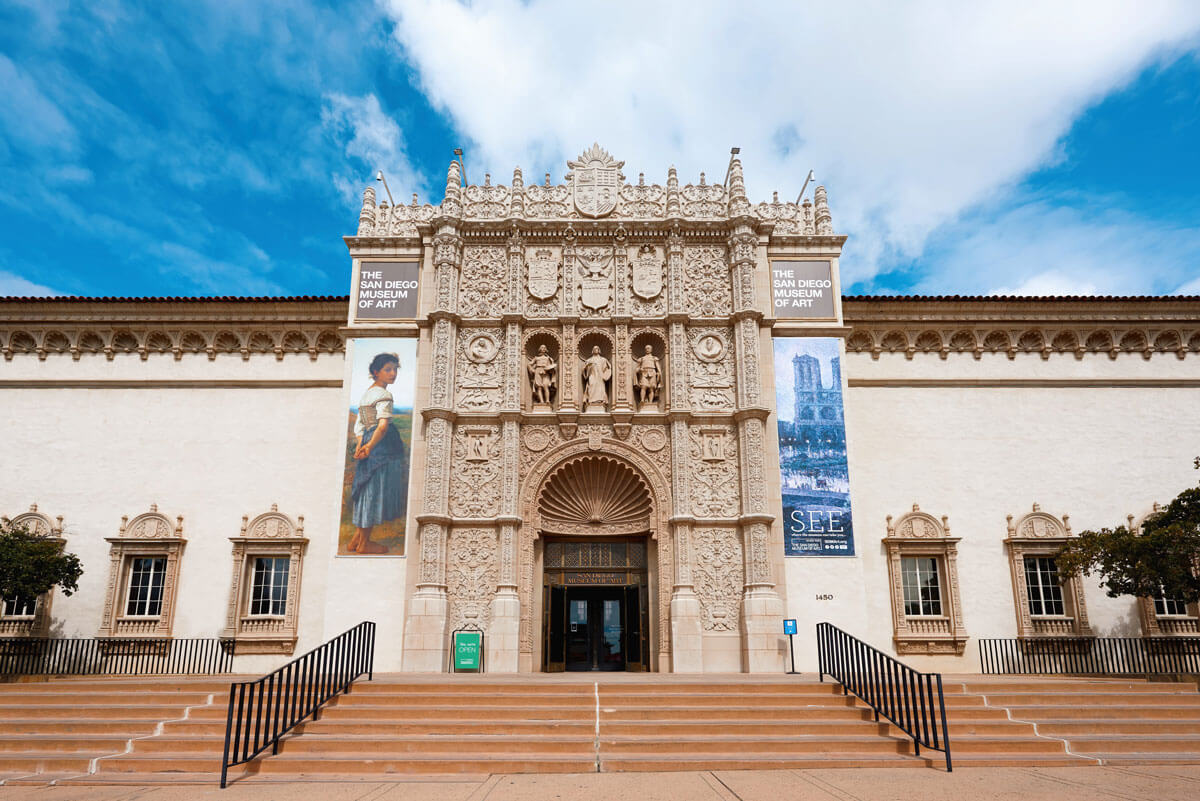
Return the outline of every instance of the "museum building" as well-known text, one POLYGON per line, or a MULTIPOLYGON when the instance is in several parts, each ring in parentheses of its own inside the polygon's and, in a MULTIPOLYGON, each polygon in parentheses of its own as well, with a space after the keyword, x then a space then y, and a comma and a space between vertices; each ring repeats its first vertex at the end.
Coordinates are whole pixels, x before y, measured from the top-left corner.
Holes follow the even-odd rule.
POLYGON ((451 163, 441 204, 395 204, 366 188, 356 234, 345 238, 351 264, 350 297, 10 298, 0 299, 1 513, 76 552, 86 569, 76 594, 3 600, 0 637, 223 638, 233 641, 237 672, 268 670, 366 619, 377 623, 376 670, 447 671, 454 632, 483 631, 485 671, 783 672, 790 666, 783 620, 797 619, 796 668, 815 670, 814 625, 826 620, 924 670, 978 671, 978 638, 1197 635, 1198 608, 1167 598, 1108 598, 1095 579, 1060 579, 1053 555, 1074 532, 1136 522, 1195 482, 1200 445, 1200 297, 841 296, 838 264, 842 247, 823 186, 801 203, 750 201, 736 154, 722 183, 626 180, 622 163, 596 145, 569 162, 565 182, 466 182, 460 162, 451 163))

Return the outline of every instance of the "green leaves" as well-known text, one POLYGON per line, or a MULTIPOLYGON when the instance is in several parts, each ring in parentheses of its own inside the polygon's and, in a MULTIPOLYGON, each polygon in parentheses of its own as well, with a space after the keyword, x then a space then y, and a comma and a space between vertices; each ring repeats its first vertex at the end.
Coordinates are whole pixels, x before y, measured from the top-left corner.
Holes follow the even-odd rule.
POLYGON ((1146 518, 1139 532, 1123 527, 1083 532, 1064 547, 1056 559, 1062 576, 1099 574, 1109 596, 1165 597, 1190 603, 1200 600, 1200 487, 1184 491, 1166 507, 1146 518))
POLYGON ((62 541, 38 537, 23 526, 0 520, 0 599, 35 598, 57 586, 69 597, 78 587, 78 580, 84 571, 76 554, 62 552, 62 541))

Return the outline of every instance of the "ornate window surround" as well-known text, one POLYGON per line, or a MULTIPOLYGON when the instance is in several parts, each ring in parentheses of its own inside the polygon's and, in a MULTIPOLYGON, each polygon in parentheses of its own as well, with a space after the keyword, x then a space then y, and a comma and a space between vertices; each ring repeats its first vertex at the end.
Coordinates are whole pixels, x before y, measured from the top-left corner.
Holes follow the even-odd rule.
POLYGON ((131 521, 123 515, 118 537, 105 538, 110 544, 110 568, 106 603, 98 638, 171 638, 181 559, 187 541, 183 537, 183 516, 178 516, 173 526, 167 516, 159 512, 156 504, 151 504, 149 512, 138 515, 131 521), (131 562, 138 557, 166 557, 167 563, 164 580, 161 611, 158 616, 125 617, 125 604, 129 588, 131 562))
MULTIPOLYGON (((52 589, 37 598, 33 616, 21 616, 5 617, 2 603, 0 603, 0 638, 25 637, 44 637, 48 636, 51 617, 50 613, 54 592, 52 589)), ((4 517, 5 521, 15 525, 23 525, 39 537, 58 543, 61 547, 65 542, 62 533, 63 516, 58 516, 53 522, 48 515, 38 511, 38 504, 32 504, 27 512, 22 513, 11 519, 4 517)))
POLYGON ((235 653, 270 654, 293 654, 298 636, 298 622, 303 560, 309 540, 304 536, 303 515, 294 520, 279 511, 277 504, 272 504, 270 511, 260 514, 251 520, 248 515, 243 517, 239 536, 229 538, 232 543, 232 574, 226 626, 221 637, 235 639, 235 653), (261 557, 289 558, 288 583, 285 612, 282 616, 250 614, 255 560, 261 557))
MULTIPOLYGON (((1155 609, 1155 599, 1151 597, 1138 597, 1139 616, 1144 637, 1156 637, 1197 636, 1200 632, 1200 603, 1194 602, 1186 605, 1186 615, 1177 615, 1159 616, 1155 609)), ((1127 527, 1140 535, 1143 522, 1151 515, 1162 510, 1161 505, 1155 501, 1150 512, 1136 519, 1133 515, 1127 515, 1127 527)))
POLYGON ((888 571, 890 581, 895 648, 898 654, 963 654, 969 637, 964 625, 957 570, 957 544, 961 538, 951 537, 947 515, 939 519, 923 511, 914 503, 911 511, 902 515, 894 521, 892 515, 887 515, 887 536, 883 539, 888 555, 888 571), (903 590, 902 561, 904 557, 932 557, 937 561, 941 586, 942 616, 906 616, 903 590))
POLYGON ((1007 516, 1007 537, 1004 541, 1010 555, 1010 569, 1013 586, 1018 637, 1022 639, 1071 637, 1085 638, 1094 636, 1089 623, 1081 576, 1060 580, 1066 612, 1063 616, 1031 616, 1024 562, 1026 557, 1054 557, 1072 536, 1068 515, 1063 515, 1061 519, 1042 511, 1039 504, 1033 503, 1031 512, 1024 515, 1015 522, 1012 515, 1007 516))

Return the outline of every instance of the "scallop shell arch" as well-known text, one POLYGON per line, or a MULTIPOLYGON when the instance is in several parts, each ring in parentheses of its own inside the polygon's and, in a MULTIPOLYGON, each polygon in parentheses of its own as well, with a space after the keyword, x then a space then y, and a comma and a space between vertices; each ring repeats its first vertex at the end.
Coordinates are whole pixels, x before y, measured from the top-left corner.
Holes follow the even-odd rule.
POLYGON ((536 526, 540 531, 567 534, 628 535, 650 531, 652 510, 649 485, 626 461, 603 454, 587 454, 562 463, 549 474, 538 496, 536 526))
MULTIPOLYGON (((523 522, 518 535, 517 558, 521 616, 519 641, 521 654, 532 654, 535 629, 532 613, 535 584, 534 542, 540 535, 539 495, 559 468, 586 457, 602 457, 627 466, 648 489, 648 505, 649 539, 655 543, 657 559, 657 627, 650 647, 658 652, 660 662, 670 656, 670 599, 675 580, 674 543, 668 516, 671 505, 669 486, 661 472, 644 454, 622 441, 606 437, 601 440, 600 449, 593 449, 587 439, 575 439, 543 454, 530 468, 520 492, 520 511, 523 522)), ((540 590, 540 577, 535 582, 540 590)))

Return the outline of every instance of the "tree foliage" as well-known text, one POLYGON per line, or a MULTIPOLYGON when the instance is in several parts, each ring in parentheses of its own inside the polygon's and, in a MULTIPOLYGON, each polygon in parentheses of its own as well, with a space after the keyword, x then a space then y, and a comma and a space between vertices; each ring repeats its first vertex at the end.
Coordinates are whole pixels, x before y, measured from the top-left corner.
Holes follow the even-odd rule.
POLYGON ((61 541, 39 537, 25 527, 0 519, 0 597, 7 599, 35 598, 57 586, 69 597, 78 587, 78 580, 84 571, 76 554, 63 552, 61 541))
POLYGON ((1165 597, 1190 603, 1200 600, 1200 487, 1184 491, 1166 506, 1143 520, 1140 533, 1124 526, 1096 531, 1085 531, 1068 542, 1056 559, 1061 574, 1066 576, 1099 574, 1109 596, 1165 597))

